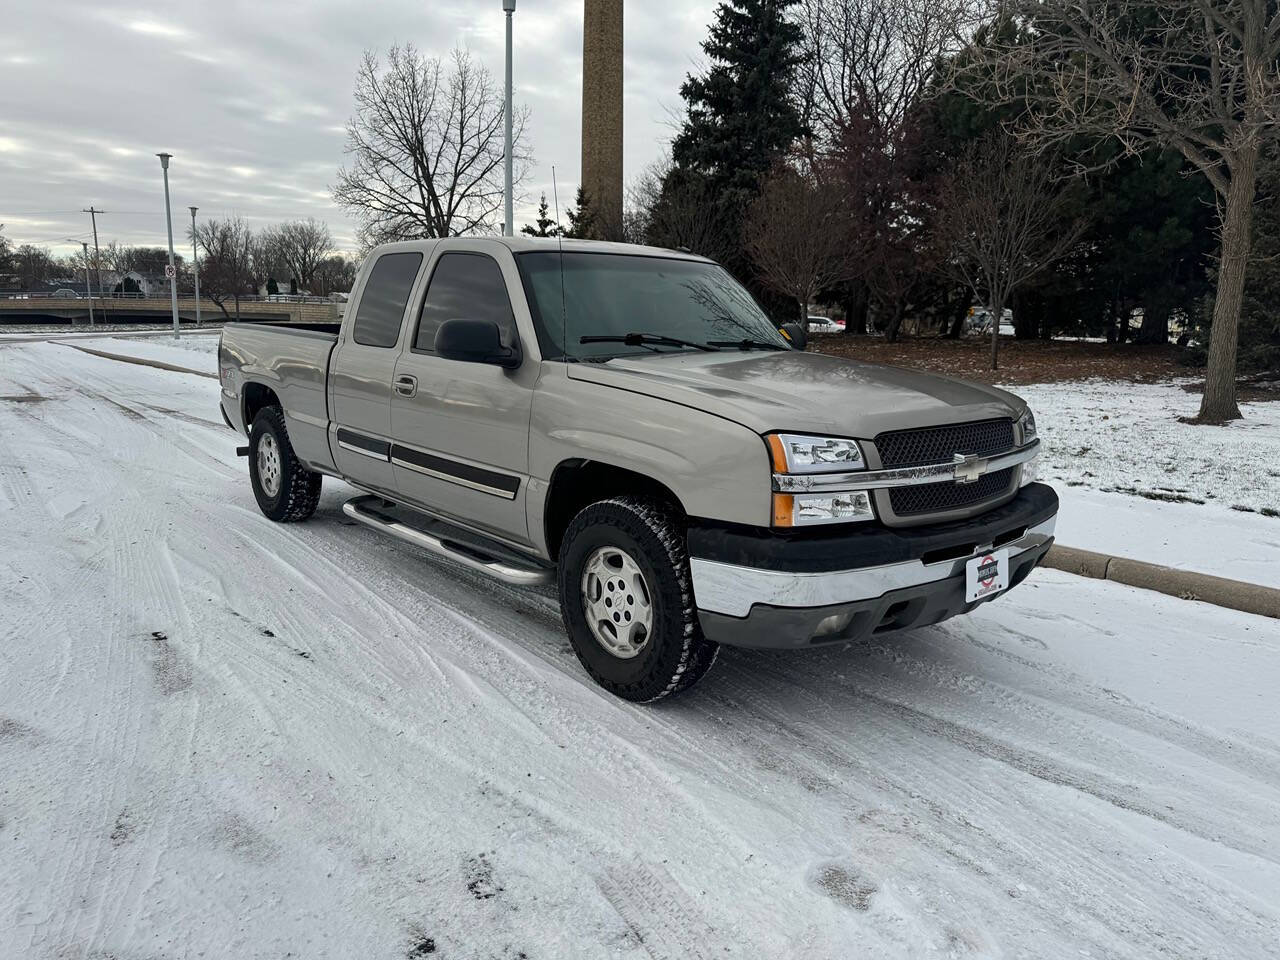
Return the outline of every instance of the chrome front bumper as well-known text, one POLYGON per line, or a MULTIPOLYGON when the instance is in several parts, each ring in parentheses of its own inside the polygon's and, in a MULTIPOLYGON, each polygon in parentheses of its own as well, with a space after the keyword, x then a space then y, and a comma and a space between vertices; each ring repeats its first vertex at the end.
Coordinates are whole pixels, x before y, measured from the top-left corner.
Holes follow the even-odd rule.
MULTIPOLYGON (((961 557, 928 564, 919 559, 883 565, 822 572, 797 572, 765 569, 696 558, 689 561, 698 610, 729 617, 746 618, 756 605, 780 608, 817 608, 876 599, 888 593, 963 576, 967 561, 991 546, 980 545, 977 549, 961 557)), ((1011 561, 1050 542, 1055 534, 1055 517, 1028 529, 1019 539, 1001 546, 1010 550, 1011 561)))

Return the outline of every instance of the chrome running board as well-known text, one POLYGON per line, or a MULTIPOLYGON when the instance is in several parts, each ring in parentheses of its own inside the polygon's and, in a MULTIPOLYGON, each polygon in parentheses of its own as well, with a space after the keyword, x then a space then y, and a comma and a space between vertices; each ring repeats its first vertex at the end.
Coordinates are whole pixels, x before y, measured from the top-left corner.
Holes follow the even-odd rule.
POLYGON ((481 544, 479 537, 449 530, 446 525, 423 516, 421 527, 408 523, 389 512, 396 508, 380 497, 370 495, 355 498, 343 504, 343 512, 352 519, 407 543, 511 585, 527 587, 548 584, 555 580, 552 568, 538 566, 531 559, 527 566, 515 558, 514 552, 494 543, 491 547, 481 544))

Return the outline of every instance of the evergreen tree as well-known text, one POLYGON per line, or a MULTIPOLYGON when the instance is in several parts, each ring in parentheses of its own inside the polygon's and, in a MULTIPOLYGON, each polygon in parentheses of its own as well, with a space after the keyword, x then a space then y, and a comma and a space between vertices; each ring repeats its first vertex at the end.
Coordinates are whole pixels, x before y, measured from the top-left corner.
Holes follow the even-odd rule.
POLYGON ((542 193, 536 221, 531 225, 527 224, 522 229, 522 234, 534 237, 545 238, 558 236, 562 230, 559 225, 550 215, 546 192, 542 193))
POLYGON ((575 200, 575 207, 565 211, 569 226, 563 230, 563 237, 570 239, 590 239, 598 216, 584 187, 579 186, 575 200))
POLYGON ((266 291, 268 295, 279 295, 279 287, 277 282, 274 277, 268 277, 266 283, 266 291))
MULTIPOLYGON (((707 216, 725 236, 708 242, 732 271, 747 279, 752 272, 742 239, 744 212, 759 193, 762 180, 805 130, 794 95, 802 31, 787 14, 798 0, 726 0, 718 5, 708 38, 701 46, 710 63, 703 75, 688 76, 680 91, 688 109, 681 129, 672 144, 673 167, 666 176, 658 202, 680 205, 677 194, 709 197, 717 208, 707 216)), ((672 246, 672 238, 651 231, 650 243, 672 246)), ((650 223, 660 224, 669 218, 655 216, 650 223)))
POLYGON ((680 91, 688 107, 684 126, 671 145, 676 167, 696 171, 711 179, 719 189, 745 190, 755 195, 760 181, 804 130, 793 94, 802 31, 787 15, 798 0, 727 0, 718 6, 708 39, 701 45, 711 64, 703 76, 688 76, 680 91))

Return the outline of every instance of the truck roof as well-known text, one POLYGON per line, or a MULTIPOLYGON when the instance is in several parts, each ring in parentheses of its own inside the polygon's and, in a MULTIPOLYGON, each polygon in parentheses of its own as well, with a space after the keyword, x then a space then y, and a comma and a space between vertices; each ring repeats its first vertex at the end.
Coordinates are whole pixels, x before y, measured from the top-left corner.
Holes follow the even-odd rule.
POLYGON ((464 240, 470 242, 482 241, 505 246, 514 253, 537 252, 556 252, 562 249, 567 253, 604 253, 634 256, 657 257, 704 262, 713 262, 706 258, 689 252, 627 243, 571 239, 541 238, 526 236, 507 237, 497 236, 477 236, 440 239, 409 240, 382 244, 371 250, 370 256, 386 252, 403 251, 430 251, 437 244, 464 240))

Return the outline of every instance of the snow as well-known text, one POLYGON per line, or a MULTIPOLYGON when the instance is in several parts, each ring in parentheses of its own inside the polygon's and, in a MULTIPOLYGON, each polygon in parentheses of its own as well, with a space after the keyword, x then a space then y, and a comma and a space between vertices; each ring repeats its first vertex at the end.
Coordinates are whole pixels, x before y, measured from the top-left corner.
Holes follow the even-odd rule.
POLYGON ((216 380, 106 360, 51 343, 0 348, 0 792, 0 958, 88 957, 555 958, 1259 957, 1273 956, 1280 928, 1280 713, 1280 625, 1275 621, 1047 571, 965 619, 851 648, 788 655, 726 650, 708 678, 686 696, 658 707, 629 706, 593 687, 569 650, 552 595, 512 590, 435 561, 345 520, 339 507, 351 490, 330 482, 314 521, 276 526, 258 514, 232 434, 219 423, 216 380))
POLYGON ((1236 511, 1212 503, 1201 505, 1152 501, 1140 497, 1105 493, 1083 488, 1071 488, 1057 480, 1053 483, 1063 501, 1057 527, 1057 541, 1063 544, 1104 553, 1242 581, 1280 588, 1280 519, 1236 511))
POLYGON ((1158 498, 1280 512, 1280 403, 1241 403, 1244 419, 1221 427, 1184 424, 1177 418, 1196 414, 1200 397, 1183 389, 1185 382, 1146 384, 1091 380, 1008 387, 1031 404, 1045 449, 1040 475, 1072 487, 1158 498))

